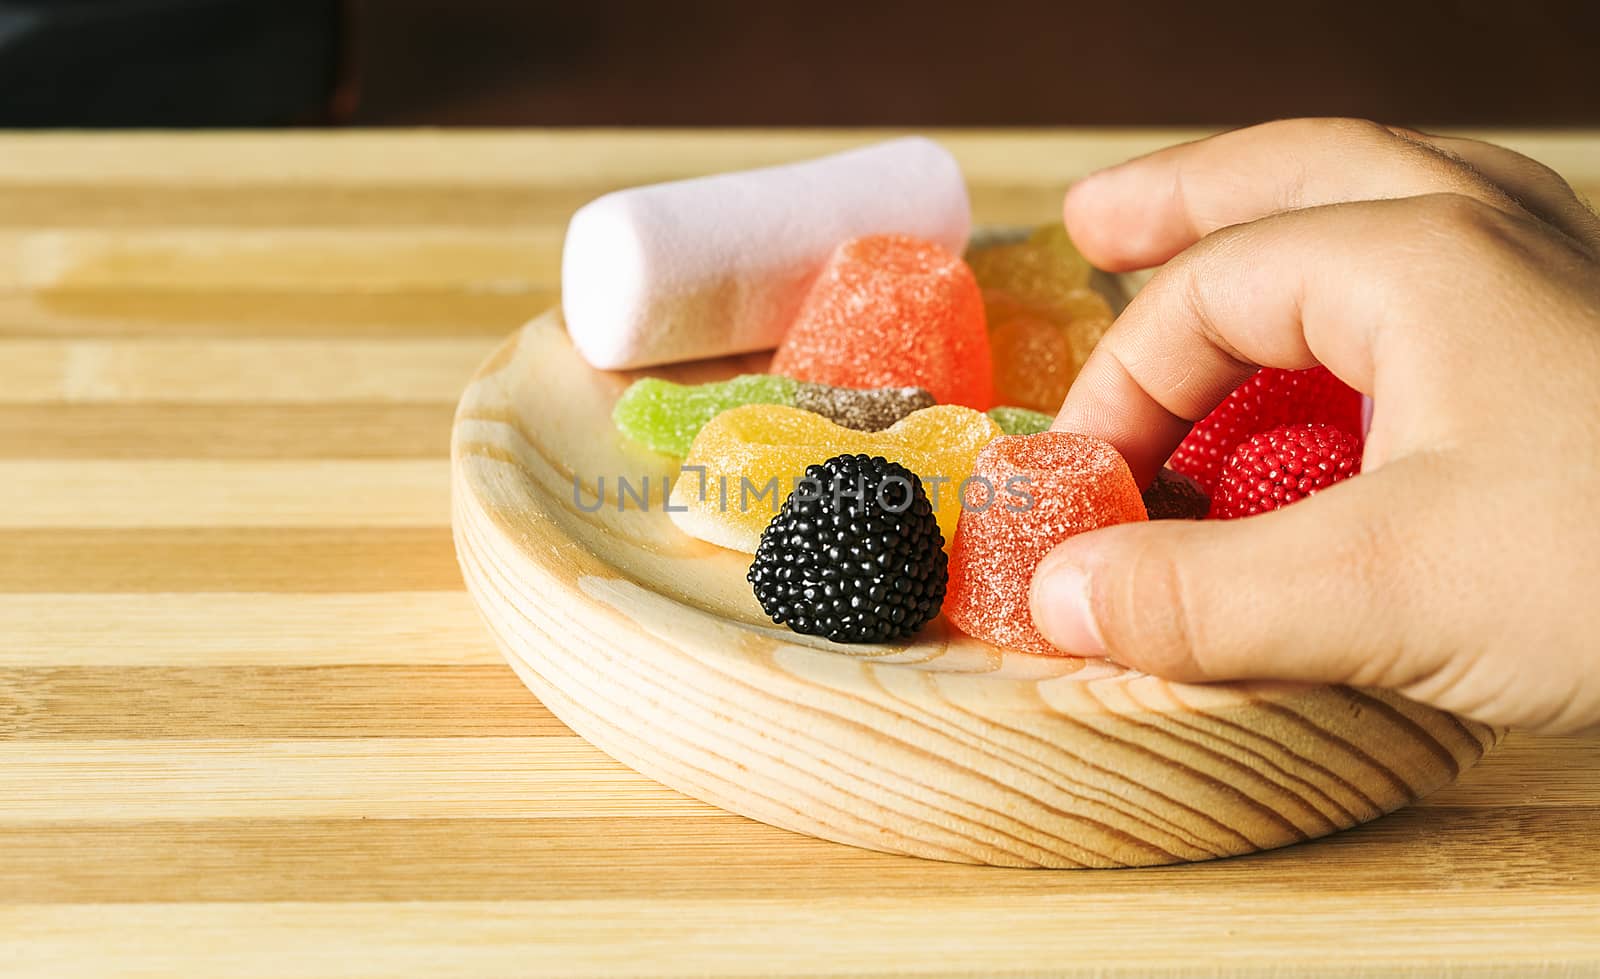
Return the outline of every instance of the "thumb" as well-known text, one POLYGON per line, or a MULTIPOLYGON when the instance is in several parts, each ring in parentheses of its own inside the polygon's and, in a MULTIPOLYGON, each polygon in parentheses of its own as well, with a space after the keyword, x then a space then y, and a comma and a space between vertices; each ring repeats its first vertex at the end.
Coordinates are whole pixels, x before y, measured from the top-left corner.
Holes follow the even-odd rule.
POLYGON ((1419 620, 1439 604, 1421 600, 1428 576, 1411 567, 1421 549, 1413 538, 1417 524, 1405 519, 1408 476, 1397 466, 1356 477, 1276 512, 1233 521, 1159 521, 1113 526, 1068 539, 1046 555, 1036 570, 1030 594, 1033 620, 1051 643, 1074 654, 1105 657, 1118 663, 1174 680, 1272 679, 1391 686, 1407 682, 1429 668, 1429 650, 1439 648, 1442 625, 1419 620))

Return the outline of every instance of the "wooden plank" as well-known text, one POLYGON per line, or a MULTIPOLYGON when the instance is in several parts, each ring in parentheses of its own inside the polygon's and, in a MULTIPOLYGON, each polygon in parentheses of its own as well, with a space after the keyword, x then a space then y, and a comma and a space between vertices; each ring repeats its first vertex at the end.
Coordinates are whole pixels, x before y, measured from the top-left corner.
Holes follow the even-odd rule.
MULTIPOLYGON (((319 901, 396 900, 425 889, 432 899, 569 900, 667 897, 779 899, 803 894, 827 902, 870 894, 912 900, 934 888, 976 897, 995 896, 1025 901, 1062 893, 1063 883, 1047 874, 1009 874, 957 864, 922 865, 888 855, 838 848, 744 820, 708 824, 694 817, 597 817, 571 820, 246 820, 221 822, 48 824, 0 824, 0 853, 16 856, 0 874, 16 901, 284 901, 305 893, 330 858, 349 853, 356 873, 316 889, 319 901), (727 854, 726 872, 687 888, 709 851, 727 854), (121 867, 72 868, 84 851, 126 854, 121 867)), ((1331 836, 1320 848, 1326 858, 1308 857, 1305 848, 1195 866, 1186 883, 1186 895, 1201 905, 1269 892, 1359 896, 1373 891, 1428 892, 1460 886, 1464 866, 1437 858, 1436 836, 1478 846, 1519 847, 1530 836, 1549 843, 1513 873, 1485 879, 1473 890, 1578 895, 1600 884, 1600 859, 1591 853, 1558 858, 1561 845, 1583 839, 1588 809, 1504 809, 1485 814, 1474 810, 1433 810, 1331 836)), ((1129 895, 1171 901, 1171 871, 1135 869, 1125 873, 1087 872, 1078 884, 1092 886, 1098 895, 1129 895)))
MULTIPOLYGON (((431 228, 440 225, 492 229, 546 228, 559 234, 579 206, 622 185, 576 178, 560 186, 426 184, 386 187, 255 182, 244 188, 154 184, 120 185, 39 182, 23 186, 0 184, 0 229, 116 230, 144 228, 229 229, 327 228, 348 231, 431 228)), ((981 221, 1012 223, 1050 220, 1060 207, 1062 185, 983 183, 970 186, 973 209, 981 221)))
MULTIPOLYGON (((894 858, 796 836, 697 804, 625 769, 574 736, 511 677, 462 588, 447 524, 444 460, 450 411, 465 375, 507 332, 555 303, 561 234, 572 207, 612 187, 795 159, 873 140, 882 132, 0 134, 0 619, 0 972, 8 975, 847 975, 1590 975, 1600 960, 1600 861, 1592 841, 1600 810, 1600 741, 1513 736, 1461 779, 1410 809, 1316 843, 1223 862, 1142 871, 1021 873, 894 858)), ((1052 221, 1069 179, 1187 134, 1168 132, 941 132, 967 170, 979 222, 1052 221)), ((1500 134, 1596 193, 1600 180, 1596 134, 1500 134)))
POLYGON ((104 401, 97 403, 0 404, 0 459, 332 459, 441 458, 447 456, 454 403, 226 403, 198 401, 184 403, 104 401))
POLYGON ((1288 962, 1305 963, 1295 973, 1310 976, 1569 976, 1582 974, 1600 937, 1600 919, 1589 896, 1448 890, 1390 907, 1367 895, 1324 895, 1311 907, 1278 891, 1248 892, 1207 905, 1137 893, 1086 899, 1064 881, 1060 891, 1029 901, 928 890, 912 901, 886 901, 871 892, 821 905, 808 894, 769 901, 685 901, 660 898, 577 901, 137 904, 75 905, 32 904, 0 907, 0 933, 13 935, 11 963, 21 974, 82 975, 176 973, 239 976, 583 976, 662 975, 1171 976, 1204 973, 1281 977, 1288 962))
POLYGON ((1502 807, 1528 807, 1572 804, 1596 807, 1600 817, 1600 780, 1594 776, 1600 769, 1600 741, 1590 738, 1564 737, 1536 737, 1514 732, 1476 768, 1464 774, 1461 780, 1418 802, 1421 808, 1472 806, 1485 811, 1502 807))
POLYGON ((75 821, 270 818, 575 818, 599 815, 694 815, 731 819, 739 818, 679 794, 625 768, 576 736, 525 737, 309 739, 236 738, 196 740, 0 741, 0 798, 7 799, 4 821, 75 821))
MULTIPOLYGON (((626 185, 785 162, 837 151, 913 132, 935 138, 952 150, 970 182, 1036 184, 1067 179, 1164 146, 1206 135, 1210 130, 1187 128, 1097 128, 1061 129, 735 129, 453 130, 446 134, 425 130, 163 133, 8 133, 0 143, 0 184, 165 185, 231 187, 263 183, 305 187, 523 186, 543 192, 578 182, 606 186, 626 185)), ((1538 158, 1577 180, 1600 181, 1593 135, 1587 132, 1461 129, 1448 132, 1497 142, 1538 158)))
MULTIPOLYGON (((308 132, 167 134, 157 133, 35 133, 6 135, 0 155, 0 185, 45 182, 55 185, 233 187, 263 183, 302 187, 523 186, 541 193, 571 185, 621 186, 787 162, 856 147, 910 132, 891 129, 831 130, 629 130, 507 131, 453 130, 447 135, 423 131, 308 132), (115 147, 115 166, 108 166, 103 152, 115 147), (172 152, 181 141, 183 154, 172 152)), ((955 152, 970 181, 1038 183, 1058 168, 1065 177, 1201 134, 1201 130, 923 130, 955 152)))
POLYGON ((246 231, 226 229, 165 229, 0 232, 0 289, 58 291, 107 287, 202 290, 294 288, 303 291, 378 291, 446 288, 509 293, 548 289, 555 284, 548 275, 559 267, 562 228, 537 227, 512 230, 439 228, 380 231, 275 228, 246 231))
MULTIPOLYGON (((591 198, 620 187, 803 159, 901 134, 898 130, 822 131, 719 131, 641 130, 617 132, 470 133, 366 132, 329 145, 324 134, 196 134, 183 136, 183 161, 170 149, 173 137, 154 134, 10 134, 0 139, 0 227, 96 228, 182 226, 202 232, 209 227, 269 231, 276 227, 368 229, 397 226, 430 231, 451 226, 503 231, 541 225, 557 236, 573 210, 591 198), (106 147, 115 145, 116 168, 97 162, 106 147)), ((1206 133, 1201 130, 1100 130, 931 130, 959 159, 971 188, 979 221, 1028 223, 1053 219, 1066 183, 1101 167, 1206 133)), ((1592 200, 1600 198, 1600 174, 1587 133, 1460 131, 1515 148, 1555 167, 1592 200)))
POLYGON ((421 181, 400 185, 286 181, 267 177, 229 186, 116 178, 87 182, 41 176, 18 182, 0 181, 0 228, 113 229, 148 227, 178 227, 198 229, 334 228, 343 230, 430 229, 442 226, 524 230, 536 226, 563 228, 575 209, 612 187, 576 176, 570 184, 531 191, 528 185, 516 182, 471 184, 421 181))
POLYGON ((324 337, 502 337, 557 302, 554 288, 513 293, 407 288, 383 292, 327 293, 295 290, 291 285, 281 290, 237 289, 226 292, 124 287, 36 293, 0 293, 0 337, 267 338, 324 337))
POLYGON ((129 739, 194 740, 236 738, 284 739, 571 736, 571 732, 534 698, 505 664, 474 666, 454 664, 422 666, 338 666, 96 667, 0 668, 0 742, 129 739))
POLYGON ((364 527, 447 527, 450 521, 448 465, 442 460, 146 460, 112 461, 74 460, 0 461, 0 527, 27 528, 364 527))
POLYGON ((178 591, 295 593, 425 591, 460 589, 462 584, 448 527, 373 527, 318 527, 51 529, 0 530, 0 592, 158 593, 178 591))
MULTIPOLYGON (((85 593, 0 595, 0 669, 98 667, 110 674, 137 668, 372 666, 498 666, 504 663, 457 578, 454 591, 408 591, 400 587, 357 594, 204 592, 136 594, 85 593)), ((449 547, 448 535, 432 532, 425 537, 399 531, 387 545, 367 535, 366 545, 376 551, 375 563, 394 558, 399 550, 434 551, 449 547)), ((326 567, 331 563, 329 549, 304 543, 292 532, 290 548, 306 551, 306 563, 326 567)), ((216 543, 223 552, 251 547, 250 534, 216 543)), ((152 543, 145 551, 153 557, 164 549, 152 543)))
MULTIPOLYGON (((281 902, 312 896, 319 901, 471 900, 780 900, 801 897, 828 903, 873 895, 887 901, 916 901, 935 892, 1026 903, 1089 888, 1099 897, 1145 897, 1155 905, 1176 905, 1171 870, 1085 871, 1068 883, 1048 873, 1009 873, 959 864, 930 864, 804 838, 748 820, 705 820, 692 816, 635 817, 623 815, 567 819, 255 819, 46 823, 0 822, 0 892, 8 903, 281 902), (83 863, 83 853, 116 854, 113 860, 83 863), (706 860, 716 860, 720 872, 704 875, 706 860)), ((1600 887, 1600 853, 1584 844, 1595 813, 1587 807, 1418 810, 1336 835, 1316 845, 1194 866, 1184 877, 1183 894, 1192 909, 1276 893, 1289 900, 1307 892, 1345 897, 1458 890, 1467 878, 1478 894, 1579 896, 1600 887), (1478 878, 1464 854, 1485 849, 1526 854, 1513 870, 1478 878)))
MULTIPOLYGON (((630 804, 654 814, 663 810, 719 813, 627 769, 575 736, 549 734, 533 737, 208 738, 204 739, 142 738, 123 740, 0 740, 0 797, 8 800, 3 821, 383 817, 554 818, 628 814, 630 804)), ((1600 808, 1600 783, 1577 775, 1570 762, 1551 771, 1533 768, 1469 776, 1418 808, 1493 810, 1499 808, 1600 808), (1518 791, 1526 801, 1518 805, 1504 800, 1518 791)), ((1503 850, 1468 847, 1463 853, 1507 855, 1503 850)))
POLYGON ((468 337, 447 339, 235 340, 154 339, 76 340, 0 340, 0 363, 7 364, 7 384, 0 391, 0 403, 72 402, 77 403, 209 402, 232 403, 422 402, 452 404, 476 368, 500 343, 500 338, 468 337))

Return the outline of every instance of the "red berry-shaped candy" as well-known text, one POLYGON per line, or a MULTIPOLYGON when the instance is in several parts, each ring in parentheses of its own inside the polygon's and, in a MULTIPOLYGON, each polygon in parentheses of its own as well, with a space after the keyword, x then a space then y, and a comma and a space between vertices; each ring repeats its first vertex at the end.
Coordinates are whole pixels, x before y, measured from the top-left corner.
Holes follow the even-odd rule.
POLYGON ((1222 466, 1236 447, 1250 437, 1283 425, 1303 423, 1323 423, 1332 425, 1359 439, 1361 431, 1361 395, 1320 366, 1304 370, 1260 369, 1195 426, 1170 459, 1169 467, 1194 479, 1209 494, 1215 497, 1222 466))
POLYGON ((1362 446, 1359 439, 1331 424, 1287 425, 1247 439, 1233 451, 1223 466, 1209 516, 1218 519, 1231 519, 1276 510, 1360 472, 1362 446))

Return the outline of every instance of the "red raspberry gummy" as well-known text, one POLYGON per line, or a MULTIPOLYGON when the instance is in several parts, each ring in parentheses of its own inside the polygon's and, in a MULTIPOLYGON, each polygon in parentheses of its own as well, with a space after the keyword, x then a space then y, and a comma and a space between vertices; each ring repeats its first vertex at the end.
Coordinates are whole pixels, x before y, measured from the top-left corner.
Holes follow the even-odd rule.
POLYGON ((972 479, 966 486, 951 553, 944 611, 952 624, 968 634, 995 644, 1048 655, 1068 655, 1050 644, 1033 624, 1029 609, 1029 590, 1035 567, 1050 549, 1072 535, 1107 525, 1147 519, 1145 507, 1125 460, 1109 443, 1092 437, 1061 432, 1045 432, 1031 435, 998 437, 978 454, 972 479))
POLYGON ((1208 415, 1197 423, 1169 460, 1169 467, 1194 479, 1213 498, 1224 462, 1239 444, 1255 435, 1286 424, 1321 423, 1335 426, 1360 441, 1361 435, 1361 396, 1323 366, 1294 371, 1264 367, 1234 391, 1208 415))
POLYGON ((904 386, 925 388, 940 404, 958 404, 986 411, 993 403, 990 343, 985 323, 982 297, 972 273, 962 259, 934 243, 906 235, 875 235, 848 240, 837 247, 806 297, 771 365, 771 372, 801 380, 854 388, 904 386))
POLYGON ((1362 447, 1358 438, 1330 424, 1286 425, 1250 438, 1236 448, 1223 467, 1210 515, 1218 519, 1232 519, 1279 509, 1360 472, 1362 447))

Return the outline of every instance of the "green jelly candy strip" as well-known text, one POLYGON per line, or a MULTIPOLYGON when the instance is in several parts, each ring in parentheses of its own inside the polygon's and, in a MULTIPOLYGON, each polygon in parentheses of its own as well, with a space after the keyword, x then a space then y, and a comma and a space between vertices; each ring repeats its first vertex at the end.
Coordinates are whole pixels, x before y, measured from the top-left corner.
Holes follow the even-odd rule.
POLYGON ((771 404, 794 405, 797 383, 783 376, 747 374, 721 381, 694 385, 683 385, 656 378, 643 378, 633 383, 618 400, 613 411, 613 422, 623 435, 657 452, 680 457, 686 456, 695 437, 706 423, 723 411, 746 404, 771 404))
POLYGON ((1001 429, 1006 435, 1027 435, 1040 433, 1048 430, 1053 420, 1052 416, 1038 411, 1012 406, 999 406, 989 410, 987 414, 1001 429))

